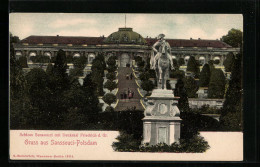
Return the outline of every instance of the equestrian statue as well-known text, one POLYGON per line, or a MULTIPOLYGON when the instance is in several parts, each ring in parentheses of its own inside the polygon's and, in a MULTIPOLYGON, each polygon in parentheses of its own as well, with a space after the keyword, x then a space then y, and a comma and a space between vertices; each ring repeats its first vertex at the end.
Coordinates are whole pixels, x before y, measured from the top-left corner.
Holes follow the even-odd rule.
POLYGON ((174 70, 173 61, 171 55, 171 49, 169 43, 164 39, 165 35, 163 34, 159 34, 157 38, 159 40, 153 45, 153 49, 150 61, 151 67, 151 69, 154 69, 156 73, 156 74, 158 89, 166 89, 166 82, 169 78, 169 69, 174 70), (154 57, 154 53, 155 51, 155 55, 154 57))

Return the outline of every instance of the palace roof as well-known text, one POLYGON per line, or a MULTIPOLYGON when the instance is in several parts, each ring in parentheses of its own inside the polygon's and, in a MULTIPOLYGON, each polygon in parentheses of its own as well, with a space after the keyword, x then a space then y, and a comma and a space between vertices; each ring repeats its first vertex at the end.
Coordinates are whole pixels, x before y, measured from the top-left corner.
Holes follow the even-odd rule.
MULTIPOLYGON (((107 38, 102 36, 100 37, 87 37, 67 36, 62 36, 56 35, 58 36, 30 36, 22 40, 21 39, 21 43, 36 44, 62 44, 83 45, 94 45, 111 44, 106 42, 107 38)), ((168 41, 171 47, 203 47, 224 48, 231 48, 231 46, 223 42, 224 41, 216 40, 190 39, 191 40, 185 39, 166 39, 167 43, 168 41)), ((145 45, 147 45, 151 46, 158 40, 155 38, 142 38, 144 39, 141 39, 146 41, 145 45)), ((135 44, 139 44, 137 43, 132 43, 135 44)))

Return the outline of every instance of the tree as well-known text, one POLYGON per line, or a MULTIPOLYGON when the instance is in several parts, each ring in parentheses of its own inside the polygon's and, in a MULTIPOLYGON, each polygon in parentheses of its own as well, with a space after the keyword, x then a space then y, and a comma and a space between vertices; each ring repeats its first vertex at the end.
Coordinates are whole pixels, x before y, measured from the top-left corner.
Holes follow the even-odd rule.
POLYGON ((211 98, 222 98, 224 97, 225 89, 225 77, 223 71, 219 69, 214 69, 211 74, 209 86, 208 91, 208 97, 211 98))
POLYGON ((187 64, 187 70, 185 71, 194 73, 195 77, 198 78, 200 70, 199 67, 199 65, 193 56, 190 56, 189 60, 187 64))
POLYGON ((241 64, 242 56, 243 55, 240 54, 236 55, 236 59, 234 60, 234 64, 232 68, 231 76, 231 80, 229 82, 229 86, 226 95, 220 119, 221 124, 225 127, 228 127, 233 130, 242 130, 243 125, 242 118, 242 66, 241 64))
POLYGON ((141 73, 139 77, 141 81, 145 81, 149 80, 150 76, 150 73, 147 71, 145 71, 141 73))
POLYGON ((110 107, 112 103, 116 102, 116 98, 117 99, 115 95, 111 93, 108 93, 106 94, 105 95, 103 98, 103 101, 109 105, 110 107))
POLYGON ((10 32, 10 44, 17 43, 21 42, 20 41, 19 37, 17 36, 13 36, 12 32, 11 34, 10 32))
POLYGON ((56 92, 61 92, 68 89, 69 85, 69 81, 68 74, 66 72, 68 67, 67 64, 65 53, 64 51, 60 49, 57 54, 54 64, 53 72, 53 76, 51 76, 52 84, 52 90, 54 90, 56 92))
POLYGON ((92 119, 90 120, 94 122, 97 120, 97 116, 101 109, 99 106, 99 100, 97 95, 98 95, 96 91, 97 87, 97 86, 92 80, 92 73, 91 73, 87 75, 86 76, 83 81, 83 90, 86 97, 84 112, 88 113, 88 117, 92 119))
POLYGON ((210 74, 211 76, 210 71, 210 66, 207 64, 205 64, 202 69, 201 74, 200 72, 199 85, 201 87, 207 87, 209 86, 210 78, 210 74))
POLYGON ((186 93, 186 91, 184 87, 184 84, 183 79, 179 78, 177 81, 175 90, 174 91, 174 96, 179 97, 180 97, 178 101, 178 107, 181 112, 184 112, 189 111, 189 104, 188 97, 186 93))
POLYGON ((51 75, 53 75, 53 67, 52 63, 49 63, 47 66, 46 70, 46 74, 50 76, 51 75))
POLYGON ((117 85, 114 81, 108 80, 107 81, 104 85, 104 88, 107 88, 110 92, 116 88, 117 88, 117 85))
POLYGON ((237 29, 231 28, 233 29, 229 30, 227 35, 222 36, 221 40, 226 43, 233 47, 241 47, 242 45, 242 31, 237 29))
POLYGON ((49 80, 48 76, 44 70, 40 68, 33 68, 26 76, 26 78, 28 93, 29 100, 32 106, 32 111, 27 111, 28 116, 27 116, 30 120, 29 124, 33 127, 37 126, 37 124, 43 126, 41 127, 46 127, 49 123, 50 119, 49 117, 49 113, 51 110, 49 106, 51 102, 50 94, 51 96, 51 91, 49 88, 49 80))
POLYGON ((173 59, 173 65, 176 71, 177 70, 179 69, 179 65, 177 60, 175 59, 173 59))
POLYGON ((74 68, 78 69, 82 71, 81 73, 83 74, 83 70, 85 67, 87 62, 87 58, 84 56, 79 56, 81 57, 77 57, 73 58, 73 62, 74 68))
POLYGON ((191 98, 195 98, 197 96, 196 93, 198 90, 198 88, 197 83, 193 77, 188 77, 184 78, 184 87, 188 97, 191 98))
POLYGON ((151 91, 154 89, 154 85, 152 81, 150 80, 145 80, 141 82, 141 88, 149 93, 151 91))
POLYGON ((117 68, 116 61, 116 56, 112 56, 108 58, 107 63, 108 66, 107 69, 109 73, 114 73, 115 72, 117 68))
POLYGON ((185 64, 184 58, 179 58, 178 61, 178 65, 181 66, 184 64, 185 64))
POLYGON ((19 58, 19 62, 22 68, 28 68, 27 60, 26 56, 22 56, 19 58))
POLYGON ((223 64, 225 68, 225 72, 231 72, 234 62, 235 58, 234 59, 234 55, 231 51, 230 53, 227 54, 229 55, 227 55, 225 60, 224 60, 223 64))
POLYGON ((116 66, 116 56, 110 56, 107 61, 107 65, 110 66, 116 66))
POLYGON ((106 77, 107 79, 112 81, 116 79, 116 76, 114 72, 110 72, 106 74, 106 77))
POLYGON ((104 80, 102 76, 102 73, 98 72, 100 71, 94 70, 96 71, 92 71, 92 76, 91 74, 92 78, 92 82, 96 84, 97 85, 96 89, 96 93, 100 96, 103 96, 104 94, 103 88, 103 84, 104 80))

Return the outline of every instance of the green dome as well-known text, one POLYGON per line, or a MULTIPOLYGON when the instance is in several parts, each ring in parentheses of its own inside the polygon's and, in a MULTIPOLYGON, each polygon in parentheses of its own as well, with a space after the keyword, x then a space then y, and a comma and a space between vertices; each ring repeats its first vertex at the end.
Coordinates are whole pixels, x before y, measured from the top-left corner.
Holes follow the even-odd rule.
POLYGON ((141 44, 143 45, 147 43, 143 37, 139 34, 133 31, 132 28, 119 28, 119 30, 118 31, 111 34, 104 40, 104 43, 112 43, 129 44, 141 44))

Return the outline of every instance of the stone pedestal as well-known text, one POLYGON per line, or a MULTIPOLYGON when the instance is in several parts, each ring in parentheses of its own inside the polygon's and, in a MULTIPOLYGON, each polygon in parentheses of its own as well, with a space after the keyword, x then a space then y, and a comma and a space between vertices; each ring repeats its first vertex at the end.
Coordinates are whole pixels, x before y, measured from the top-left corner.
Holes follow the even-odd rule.
POLYGON ((165 143, 169 145, 175 142, 179 142, 180 134, 180 126, 181 120, 179 116, 180 112, 177 106, 178 100, 178 98, 174 97, 172 90, 169 90, 155 89, 150 97, 148 97, 147 106, 145 110, 145 116, 143 119, 143 139, 142 143, 149 143, 150 145, 154 145, 160 143, 165 143))

